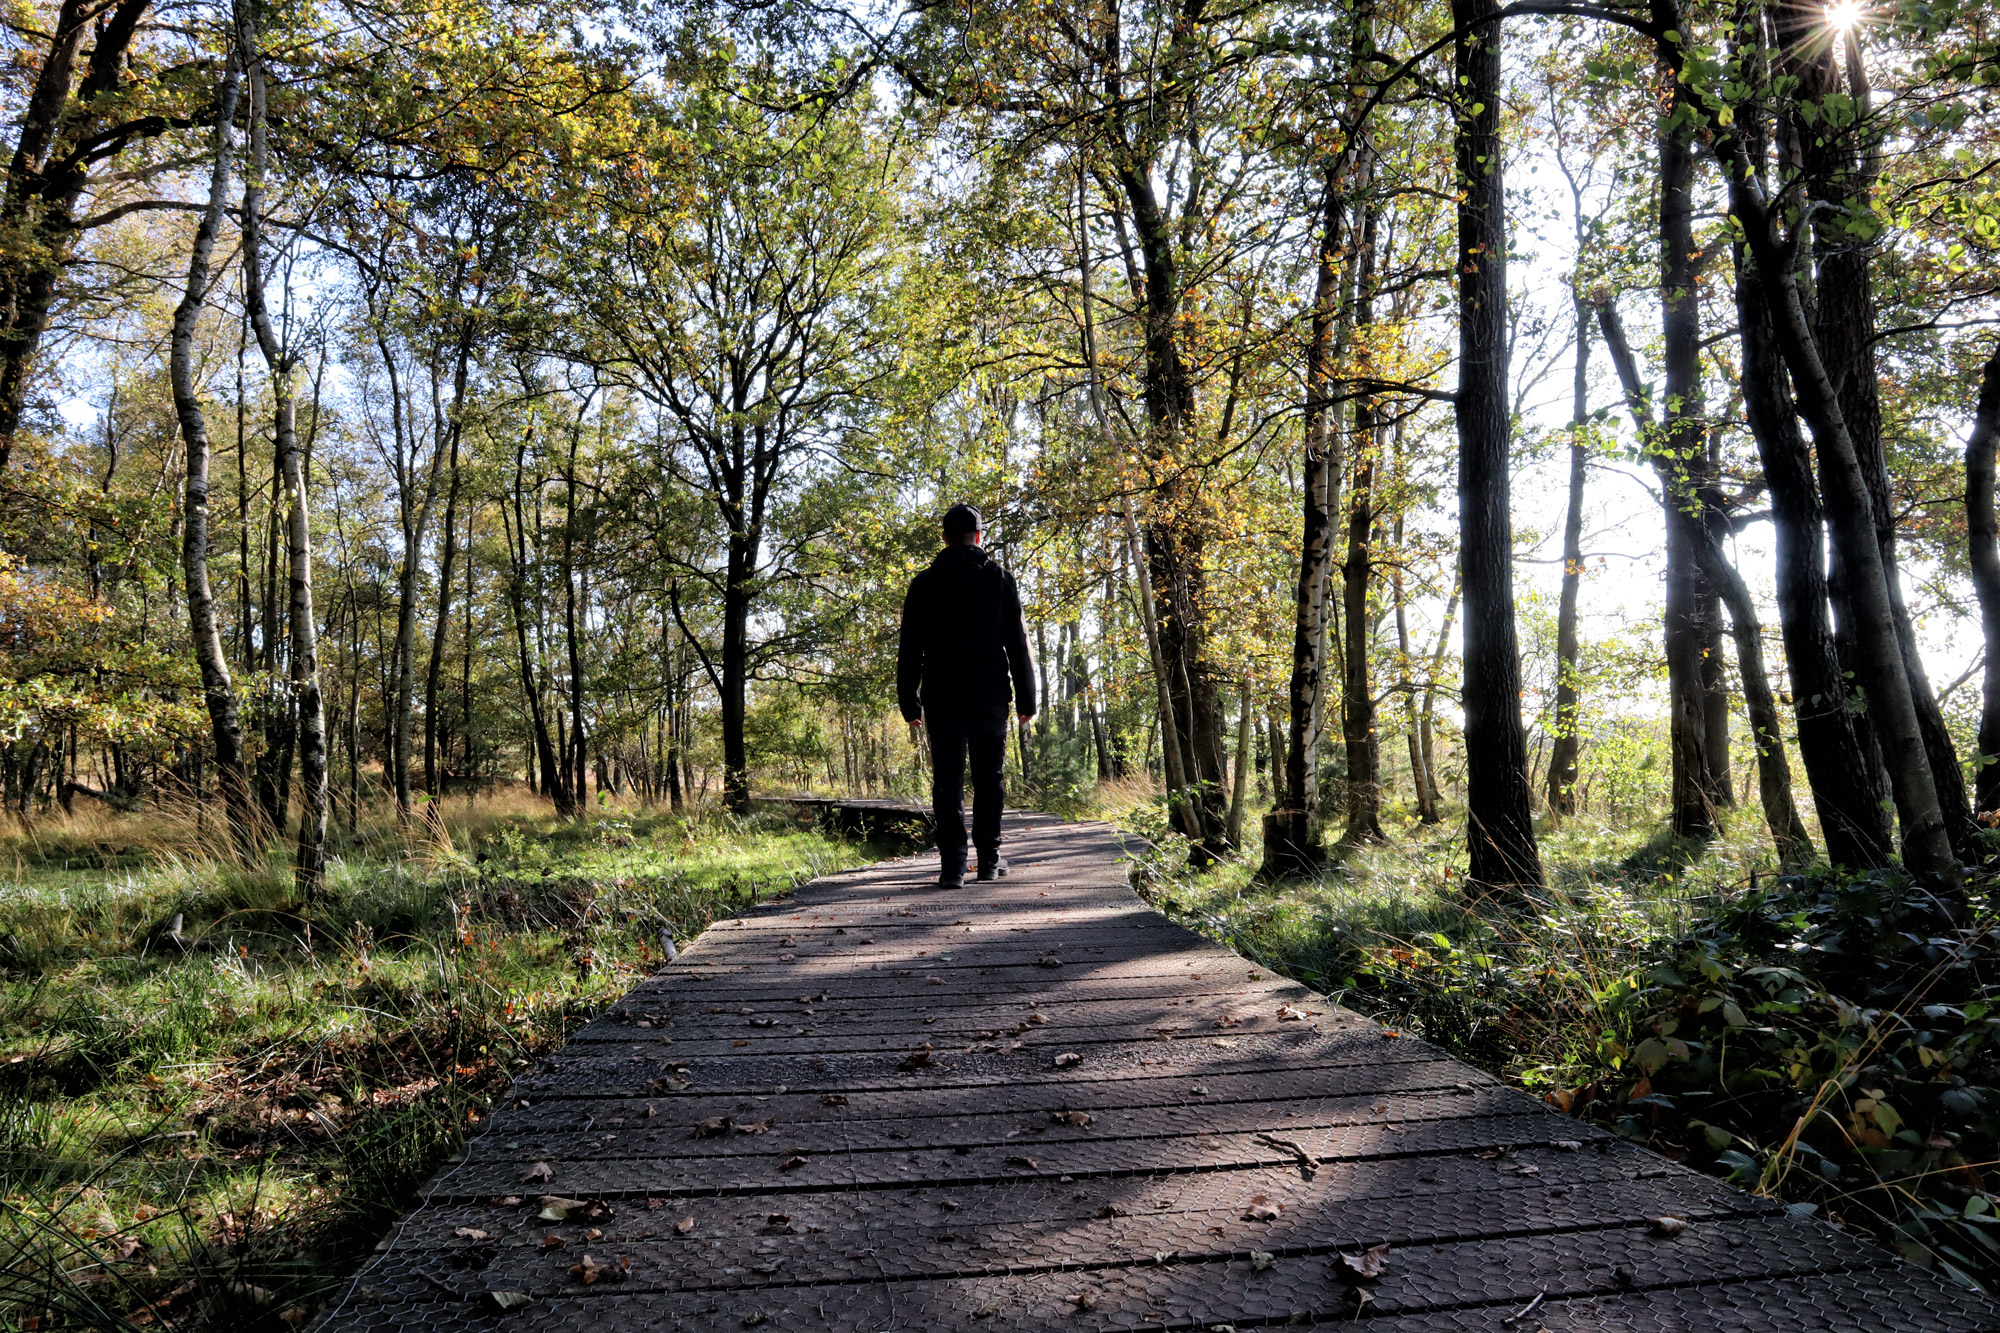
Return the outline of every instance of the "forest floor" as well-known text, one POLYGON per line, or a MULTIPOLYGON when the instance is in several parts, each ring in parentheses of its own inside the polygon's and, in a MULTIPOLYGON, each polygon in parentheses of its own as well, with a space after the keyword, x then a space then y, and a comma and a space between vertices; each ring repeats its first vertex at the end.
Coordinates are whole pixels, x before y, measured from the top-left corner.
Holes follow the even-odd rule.
POLYGON ((1985 1174, 2000 1169, 2000 896, 1991 867, 1973 876, 1962 902, 1941 902, 1894 870, 1780 875, 1757 809, 1726 811, 1724 836, 1702 846, 1677 846, 1646 819, 1609 824, 1583 815, 1541 835, 1549 888, 1525 904, 1506 905, 1465 893, 1462 816, 1431 826, 1390 820, 1385 844, 1334 851, 1321 875, 1272 883, 1259 880, 1257 843, 1203 872, 1186 868, 1184 843, 1164 828, 1157 800, 1136 792, 1105 791, 1098 814, 1140 828, 1160 848, 1139 889, 1164 914, 1393 1027, 1410 1031, 1570 1112, 1701 1169, 1852 1229, 1910 1260, 1992 1293, 2000 1286, 2000 1185, 1985 1174))
POLYGON ((576 824, 558 824, 538 802, 506 795, 447 803, 410 838, 385 821, 339 840, 323 903, 302 911, 282 852, 247 870, 200 851, 212 834, 173 814, 44 816, 0 845, 0 1329, 275 1328, 305 1324, 515 1074, 657 963, 663 926, 682 942, 740 904, 885 854, 803 830, 787 819, 601 811, 576 824))

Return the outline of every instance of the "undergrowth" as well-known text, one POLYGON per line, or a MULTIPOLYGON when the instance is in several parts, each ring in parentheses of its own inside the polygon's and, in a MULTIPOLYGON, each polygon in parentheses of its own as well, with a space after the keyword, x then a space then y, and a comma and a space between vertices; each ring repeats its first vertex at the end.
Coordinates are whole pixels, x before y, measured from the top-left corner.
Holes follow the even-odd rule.
POLYGON ((1415 1033, 1572 1113, 1686 1163, 1835 1222, 1966 1284, 2000 1291, 2000 1183, 1986 1174, 2000 1165, 2000 913, 1992 879, 1975 882, 1964 906, 1941 905, 1899 873, 1779 875, 1755 810, 1732 812, 1724 836, 1699 848, 1574 820, 1542 839, 1550 888, 1522 911, 1465 892, 1460 825, 1401 825, 1387 845, 1337 849, 1324 875, 1271 885, 1256 878, 1257 846, 1199 873, 1186 868, 1186 843, 1166 828, 1157 804, 1140 797, 1119 813, 1159 848, 1139 877, 1143 894, 1173 917, 1392 1026, 1415 1033))
POLYGON ((717 916, 868 856, 774 815, 751 820, 611 811, 561 824, 530 802, 506 797, 443 807, 404 830, 385 819, 345 835, 320 904, 299 904, 281 850, 253 867, 229 866, 184 812, 47 822, 0 841, 0 1329, 285 1329, 307 1323, 518 1071, 659 962, 662 932, 683 942, 717 916))

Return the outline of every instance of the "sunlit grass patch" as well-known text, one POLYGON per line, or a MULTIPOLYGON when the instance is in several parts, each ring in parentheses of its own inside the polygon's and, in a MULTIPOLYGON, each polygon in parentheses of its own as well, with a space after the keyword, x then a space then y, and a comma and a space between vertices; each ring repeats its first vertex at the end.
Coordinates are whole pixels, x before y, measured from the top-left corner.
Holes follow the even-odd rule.
POLYGON ((316 1311, 514 1075, 659 963, 661 931, 684 943, 714 918, 873 855, 782 818, 614 811, 563 823, 514 796, 423 811, 398 837, 394 820, 377 820, 343 841, 318 904, 300 904, 281 847, 247 868, 228 864, 206 843, 173 841, 191 825, 182 814, 77 817, 0 843, 0 1328, 294 1328, 316 1311), (142 849, 135 858, 98 853, 104 847, 142 849))

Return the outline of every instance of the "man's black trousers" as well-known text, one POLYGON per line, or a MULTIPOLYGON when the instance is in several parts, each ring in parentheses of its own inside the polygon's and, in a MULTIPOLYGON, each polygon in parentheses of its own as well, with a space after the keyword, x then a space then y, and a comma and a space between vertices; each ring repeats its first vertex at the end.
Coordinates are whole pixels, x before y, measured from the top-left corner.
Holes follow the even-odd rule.
POLYGON ((1005 705, 946 711, 926 710, 925 723, 931 749, 933 773, 933 801, 943 873, 948 877, 965 870, 967 839, 963 805, 968 760, 974 799, 971 840, 981 859, 989 862, 998 855, 1004 797, 1004 766, 1009 708, 1005 705))

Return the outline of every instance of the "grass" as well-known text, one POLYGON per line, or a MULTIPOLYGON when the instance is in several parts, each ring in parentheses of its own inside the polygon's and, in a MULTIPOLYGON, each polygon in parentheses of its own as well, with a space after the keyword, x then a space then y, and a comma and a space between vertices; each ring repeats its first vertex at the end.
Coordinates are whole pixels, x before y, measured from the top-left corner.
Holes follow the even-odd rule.
POLYGON ((0 839, 0 1329, 283 1329, 307 1323, 516 1073, 659 962, 662 929, 681 941, 743 904, 873 855, 783 820, 611 810, 564 824, 519 794, 447 804, 406 831, 381 817, 341 840, 321 903, 303 908, 280 850, 248 868, 227 864, 192 811, 51 818, 0 839))
POLYGON ((1337 849, 1321 875, 1275 883, 1260 880, 1256 842, 1205 871, 1187 868, 1185 842, 1166 829, 1157 795, 1133 787, 1104 793, 1102 813, 1146 834, 1160 850, 1139 876, 1141 893, 1168 915, 1395 1028, 1423 1037, 1567 1111, 1694 1166, 1838 1223, 1969 1286, 2000 1292, 2000 1194, 1985 1178, 2000 1162, 2000 897, 1983 871, 1955 917, 1895 871, 1781 876, 1756 808, 1725 812, 1723 835, 1704 845, 1680 845, 1647 826, 1574 818, 1541 834, 1548 888, 1525 904, 1501 904, 1466 892, 1461 820, 1426 826, 1398 819, 1384 845, 1337 849))

